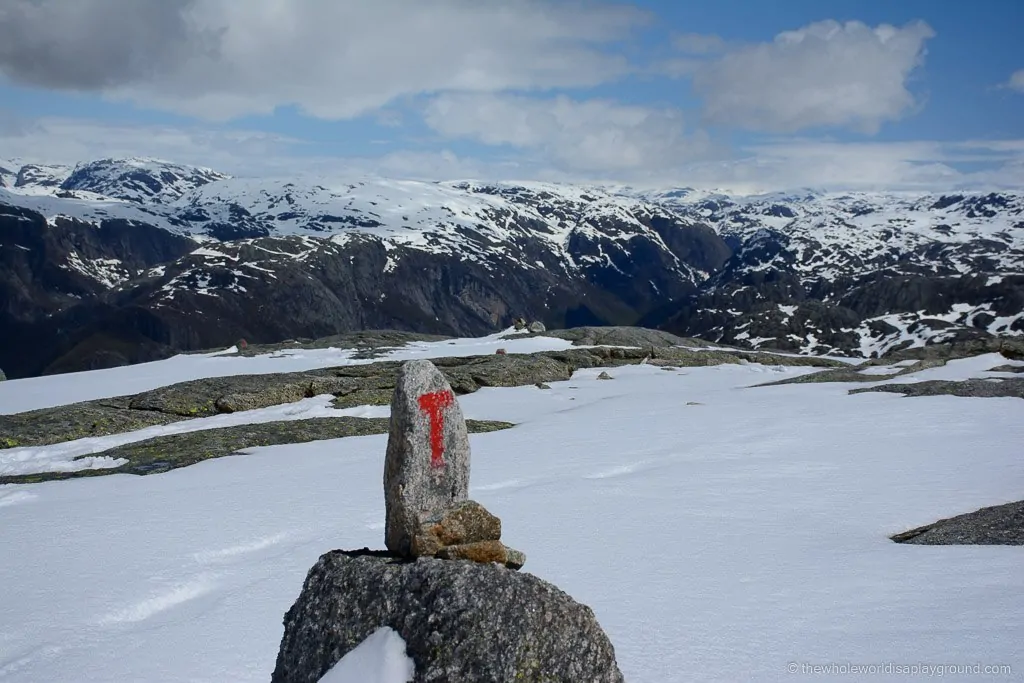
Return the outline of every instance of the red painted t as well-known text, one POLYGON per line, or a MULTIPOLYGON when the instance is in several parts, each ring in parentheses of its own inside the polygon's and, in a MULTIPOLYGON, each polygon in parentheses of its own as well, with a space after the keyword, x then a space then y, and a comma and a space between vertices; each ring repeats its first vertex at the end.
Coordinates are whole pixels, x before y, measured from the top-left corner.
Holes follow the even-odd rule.
POLYGON ((448 389, 421 395, 418 399, 419 408, 428 415, 430 426, 431 467, 444 467, 443 455, 444 449, 443 433, 444 423, 444 410, 454 403, 453 393, 448 389))

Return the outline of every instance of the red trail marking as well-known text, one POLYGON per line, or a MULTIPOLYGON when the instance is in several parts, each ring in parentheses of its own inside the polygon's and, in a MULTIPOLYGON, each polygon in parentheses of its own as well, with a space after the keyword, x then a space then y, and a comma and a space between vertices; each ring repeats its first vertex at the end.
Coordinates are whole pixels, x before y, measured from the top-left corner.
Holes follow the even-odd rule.
POLYGON ((430 425, 431 467, 443 467, 445 463, 443 459, 444 445, 443 439, 444 415, 444 409, 450 407, 454 402, 454 395, 449 389, 421 395, 418 399, 418 404, 421 410, 427 414, 430 425))

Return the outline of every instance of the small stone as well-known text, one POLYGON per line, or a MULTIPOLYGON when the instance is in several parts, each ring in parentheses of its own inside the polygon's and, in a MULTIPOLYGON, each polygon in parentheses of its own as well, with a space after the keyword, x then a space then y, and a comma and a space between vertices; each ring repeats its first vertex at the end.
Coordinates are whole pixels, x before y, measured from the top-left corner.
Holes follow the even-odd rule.
POLYGON ((602 380, 610 380, 614 378, 607 373, 608 372, 602 371, 597 377, 597 379, 602 380))
POLYGON ((550 390, 551 388, 550 386, 545 383, 541 382, 536 384, 537 388, 544 390, 550 390))
POLYGON ((533 333, 542 333, 546 331, 546 327, 541 321, 535 321, 529 324, 529 331, 533 333))
POLYGON ((463 559, 481 563, 494 562, 504 564, 508 559, 505 546, 499 541, 494 540, 447 546, 438 551, 437 556, 442 559, 453 560, 463 559))
POLYGON ((483 541, 479 542, 448 546, 440 550, 437 554, 437 558, 449 560, 467 560, 480 563, 498 563, 513 569, 520 569, 526 562, 525 554, 521 552, 507 547, 499 541, 483 541))
POLYGON ((402 557, 412 557, 412 544, 424 521, 443 517, 446 511, 467 500, 470 465, 470 449, 466 424, 460 407, 446 378, 429 360, 417 360, 404 363, 399 371, 391 403, 391 414, 384 475, 386 521, 385 526, 385 541, 389 552, 402 557))
POLYGON ((475 501, 468 500, 432 519, 427 519, 422 523, 419 531, 412 541, 411 554, 415 556, 433 556, 446 546, 469 544, 486 541, 498 541, 501 536, 501 520, 475 501))
POLYGON ((515 570, 522 568, 526 561, 526 554, 520 551, 506 546, 506 553, 507 555, 506 566, 515 570))
POLYGON ((499 348, 495 351, 496 355, 507 355, 507 350, 503 348, 499 348))

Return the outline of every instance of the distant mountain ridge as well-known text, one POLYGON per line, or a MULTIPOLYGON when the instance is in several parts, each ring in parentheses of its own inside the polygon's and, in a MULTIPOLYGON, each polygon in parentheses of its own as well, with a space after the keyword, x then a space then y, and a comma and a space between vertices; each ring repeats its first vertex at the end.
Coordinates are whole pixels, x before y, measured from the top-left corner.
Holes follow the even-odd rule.
POLYGON ((876 354, 904 346, 990 334, 1024 335, 1024 193, 939 194, 794 192, 743 198, 680 187, 657 191, 544 183, 418 182, 369 177, 311 182, 230 177, 209 169, 146 159, 107 159, 70 166, 0 164, 0 323, 32 342, 0 341, 0 365, 12 376, 138 360, 151 354, 229 344, 239 337, 268 342, 373 327, 466 335, 486 333, 522 315, 556 325, 639 323, 720 342, 809 353, 876 354))

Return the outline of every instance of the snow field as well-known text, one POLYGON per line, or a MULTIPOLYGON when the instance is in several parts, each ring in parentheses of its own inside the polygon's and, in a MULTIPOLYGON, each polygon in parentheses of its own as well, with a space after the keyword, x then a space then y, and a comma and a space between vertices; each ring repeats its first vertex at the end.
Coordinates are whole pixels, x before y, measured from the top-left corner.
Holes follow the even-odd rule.
MULTIPOLYGON (((849 385, 817 384, 748 388, 755 383, 808 371, 751 364, 666 371, 649 365, 609 369, 613 381, 599 381, 593 368, 541 391, 535 387, 485 389, 459 399, 468 418, 518 421, 514 429, 473 436, 471 495, 503 519, 503 540, 527 553, 525 570, 547 579, 593 609, 614 645, 627 681, 791 681, 789 662, 1007 663, 1024 672, 1018 638, 1024 627, 1024 549, 1013 547, 919 547, 893 544, 887 535, 962 512, 1019 499, 1024 477, 1019 451, 1024 431, 1019 399, 906 398, 889 394, 846 395, 849 385)), ((284 613, 297 596, 306 572, 320 554, 334 548, 382 547, 384 514, 381 480, 386 435, 263 448, 150 477, 123 475, 0 488, 0 582, 7 596, 0 604, 0 681, 45 680, 266 681, 274 666, 284 613)))

